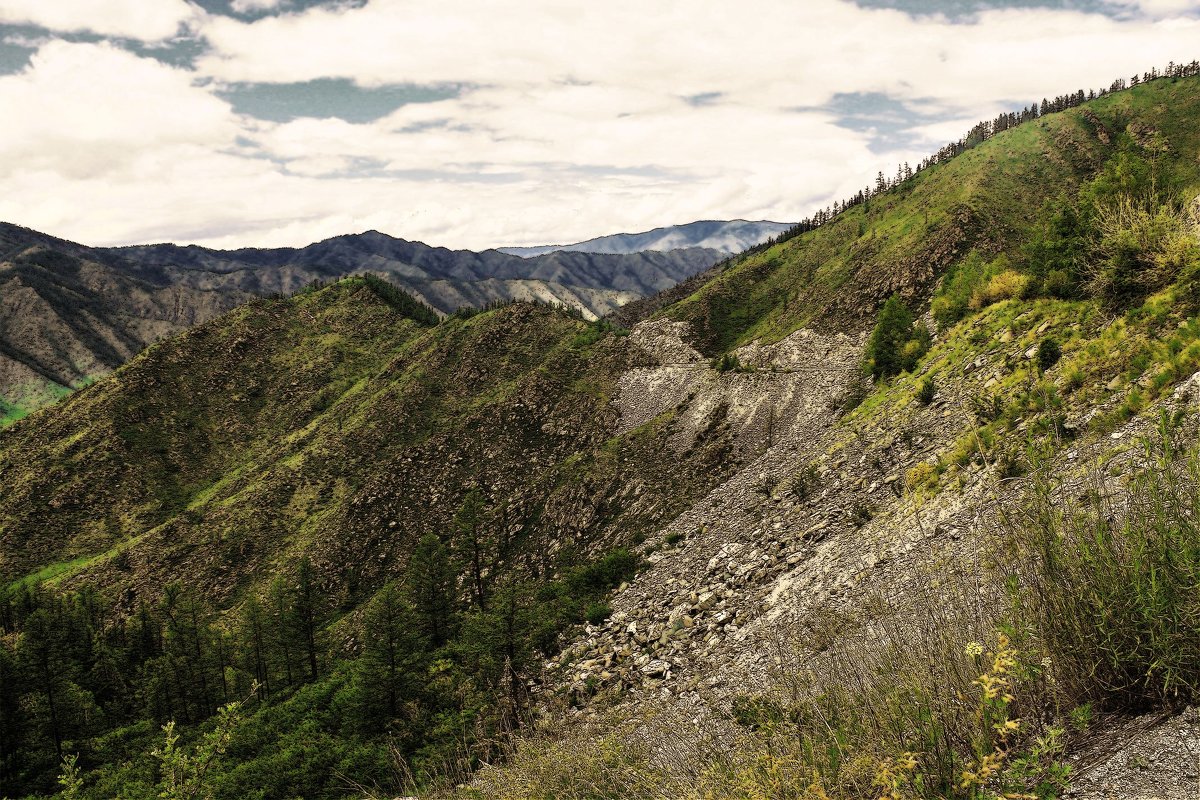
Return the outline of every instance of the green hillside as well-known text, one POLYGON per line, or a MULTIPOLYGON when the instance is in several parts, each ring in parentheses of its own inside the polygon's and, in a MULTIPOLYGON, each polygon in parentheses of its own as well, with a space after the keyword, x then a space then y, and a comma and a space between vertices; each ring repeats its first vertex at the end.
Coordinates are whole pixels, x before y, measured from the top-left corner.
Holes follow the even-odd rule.
MULTIPOLYGON (((418 541, 428 533, 447 545, 454 569, 472 573, 482 598, 512 586, 508 580, 576 574, 575 581, 596 581, 577 570, 637 542, 637 535, 666 520, 732 468, 720 427, 682 464, 661 444, 671 420, 662 418, 615 440, 607 433, 617 421, 609 404, 617 376, 638 357, 621 336, 556 309, 517 304, 436 324, 415 322, 395 307, 396 292, 350 278, 285 300, 261 300, 150 349, 111 377, 0 433, 0 470, 6 490, 0 509, 0 582, 8 586, 7 626, 41 605, 27 591, 98 590, 120 602, 88 624, 117 624, 147 604, 166 628, 171 620, 159 599, 181 590, 210 613, 230 611, 211 631, 213 649, 240 666, 233 619, 251 597, 265 602, 274 581, 295 579, 295 565, 305 559, 319 584, 323 642, 320 674, 337 683, 338 653, 355 646, 349 618, 390 581, 403 580, 418 541), (463 550, 461 514, 472 506, 478 546, 463 550)), ((16 753, 33 766, 16 775, 18 786, 45 791, 55 753, 33 735, 16 753)), ((553 630, 582 618, 588 593, 543 612, 540 647, 553 648, 553 630)), ((212 696, 173 700, 201 719, 253 677, 253 670, 212 696)), ((266 671, 293 691, 292 653, 266 671)), ((485 698, 499 665, 469 671, 485 698)), ((98 732, 123 721, 123 713, 106 708, 98 732)), ((430 738, 449 747, 462 731, 454 727, 430 738)), ((143 675, 145 663, 125 663, 122 675, 143 675)), ((287 793, 319 790, 310 784, 285 782, 287 793)), ((130 691, 150 692, 136 680, 130 691)))
MULTIPOLYGON (((657 318, 689 323, 692 341, 713 362, 659 363, 623 330, 548 307, 518 303, 436 320, 411 298, 376 279, 351 278, 278 299, 262 299, 151 347, 112 375, 0 432, 0 796, 171 797, 170 775, 221 798, 340 798, 454 784, 506 751, 511 734, 529 730, 537 710, 584 702, 605 678, 579 679, 583 690, 554 694, 541 666, 585 625, 610 618, 611 591, 636 577, 658 532, 686 511, 702 522, 725 513, 707 492, 753 464, 737 446, 731 411, 774 370, 719 357, 750 341, 777 342, 803 327, 870 338, 863 365, 879 380, 850 385, 833 420, 825 479, 891 485, 889 502, 917 504, 957 490, 968 474, 991 469, 1019 479, 1029 467, 1014 441, 1056 452, 1070 442, 1096 441, 1153 406, 1200 368, 1200 256, 1195 199, 1200 189, 1200 78, 1158 80, 1007 131, 800 236, 739 259, 689 297, 659 310, 657 318), (709 393, 727 392, 683 453, 671 445, 696 391, 634 429, 619 434, 621 380, 651 366, 696 372, 709 393), (971 408, 930 411, 934 395, 950 386, 971 408), (166 750, 159 727, 171 720, 183 737, 166 750)), ((817 503, 814 464, 788 463, 787 490, 798 505, 817 503)), ((749 500, 771 512, 783 486, 757 477, 749 500)), ((825 499, 864 526, 875 511, 854 497, 825 499)), ((811 747, 802 766, 814 784, 836 771, 811 747)), ((859 754, 876 767, 902 757, 874 741, 859 754)), ((829 780, 827 797, 855 798, 853 786, 829 780)), ((770 795, 750 772, 738 793, 770 795)), ((694 602, 661 586, 661 607, 694 602)), ((826 745, 850 749, 853 737, 839 730, 826 745)), ((755 708, 747 736, 767 728, 755 708)), ((801 724, 781 711, 772 724, 801 724)))
POLYGON ((1195 122, 1200 110, 1200 83, 1196 78, 1158 79, 1000 133, 949 162, 921 172, 892 191, 846 211, 817 230, 738 261, 695 294, 661 313, 693 325, 697 342, 710 356, 755 339, 776 340, 804 325, 861 328, 890 294, 897 293, 919 306, 927 301, 940 276, 974 250, 990 259, 1003 253, 1020 269, 1035 270, 1038 264, 1022 249, 1061 204, 1076 204, 1079 191, 1109 164, 1126 178, 1134 161, 1161 174, 1179 199, 1195 196, 1200 187, 1200 165, 1194 157, 1200 138, 1195 122))

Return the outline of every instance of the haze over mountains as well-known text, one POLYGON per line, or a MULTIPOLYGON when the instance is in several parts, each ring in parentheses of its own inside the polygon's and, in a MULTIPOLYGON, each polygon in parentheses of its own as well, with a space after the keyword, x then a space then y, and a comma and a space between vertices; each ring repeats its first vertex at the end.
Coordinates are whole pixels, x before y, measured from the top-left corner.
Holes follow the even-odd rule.
POLYGON ((498 251, 527 258, 558 251, 597 253, 633 253, 645 251, 666 251, 685 248, 703 248, 717 250, 727 254, 734 254, 766 241, 791 227, 790 223, 739 220, 727 221, 703 220, 681 225, 664 227, 641 233, 624 233, 594 238, 574 244, 525 247, 500 247, 498 251))
POLYGON ((579 309, 593 320, 637 299, 657 293, 707 269, 742 243, 756 244, 782 227, 775 223, 703 222, 641 234, 605 237, 604 252, 556 251, 526 258, 494 250, 476 252, 435 247, 373 231, 336 237, 301 248, 219 250, 167 244, 114 248, 92 248, 13 225, 0 224, 0 419, 15 419, 116 368, 152 342, 212 318, 256 296, 293 293, 311 283, 369 272, 386 278, 442 314, 509 300, 549 302, 579 309), (668 244, 706 244, 664 250, 668 244))

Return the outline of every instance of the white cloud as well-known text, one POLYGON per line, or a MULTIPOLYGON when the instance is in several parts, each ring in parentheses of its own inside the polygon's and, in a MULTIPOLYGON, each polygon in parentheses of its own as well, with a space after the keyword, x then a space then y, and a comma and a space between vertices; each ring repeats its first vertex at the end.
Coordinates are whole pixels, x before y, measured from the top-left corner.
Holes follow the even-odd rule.
POLYGON ((84 179, 100 177, 117 180, 126 175, 143 153, 184 144, 217 147, 231 145, 238 131, 228 105, 194 84, 194 75, 132 54, 109 44, 83 44, 52 41, 36 52, 24 72, 0 78, 0 115, 6 122, 0 138, 0 173, 10 175, 19 170, 46 170, 69 178, 84 179))
POLYGON ((1185 15, 1193 15, 1200 11, 1200 5, 1194 0, 1110 0, 1114 6, 1135 10, 1145 15, 1153 17, 1175 17, 1185 15))
POLYGON ((1077 88, 1097 86, 1171 60, 1191 60, 1200 24, 1182 19, 1121 21, 1066 11, 1018 10, 988 12, 969 25, 863 8, 835 0, 753 0, 738 7, 720 0, 644 4, 626 0, 575 5, 539 0, 501 6, 481 0, 375 0, 360 8, 317 8, 249 23, 225 17, 205 16, 196 29, 213 47, 190 73, 104 45, 45 43, 24 73, 0 79, 1 218, 90 243, 112 244, 171 239, 227 246, 297 244, 366 227, 458 248, 559 241, 713 217, 795 219, 866 184, 879 168, 890 174, 899 160, 914 162, 982 116, 1077 88), (364 86, 401 83, 466 85, 457 98, 405 106, 375 122, 356 124, 337 119, 301 119, 280 125, 239 115, 213 94, 226 81, 290 82, 341 76, 364 86), (869 133, 849 131, 819 107, 837 93, 878 92, 901 98, 938 117, 915 131, 925 139, 895 152, 873 152, 869 133), (682 98, 716 92, 717 101, 695 107, 682 98))
MULTIPOLYGON (((200 69, 228 81, 289 82, 332 76, 350 78, 365 86, 404 82, 524 85, 577 82, 644 90, 665 96, 721 92, 746 101, 797 105, 821 101, 834 91, 927 91, 934 96, 958 101, 1052 91, 1060 86, 1101 80, 1097 72, 1123 72, 1192 52, 1199 28, 1193 23, 1157 26, 1148 21, 1120 22, 1100 15, 1032 9, 987 12, 973 25, 954 25, 937 18, 914 19, 898 11, 862 9, 839 0, 756 0, 736 5, 720 0, 659 3, 649 8, 639 0, 610 0, 604 4, 536 0, 500 7, 483 1, 448 4, 439 0, 373 0, 360 9, 313 8, 303 13, 246 22, 214 16, 204 30, 214 49, 200 61, 200 69)), ((1175 3, 1179 0, 1141 0, 1145 3, 1175 3)))
POLYGON ((231 6, 232 10, 238 13, 245 13, 255 11, 273 10, 285 4, 288 0, 232 0, 231 6))
POLYGON ((199 9, 184 0, 0 0, 0 23, 37 25, 54 31, 71 32, 90 32, 106 36, 114 36, 147 41, 157 41, 175 36, 184 25, 199 18, 199 9))

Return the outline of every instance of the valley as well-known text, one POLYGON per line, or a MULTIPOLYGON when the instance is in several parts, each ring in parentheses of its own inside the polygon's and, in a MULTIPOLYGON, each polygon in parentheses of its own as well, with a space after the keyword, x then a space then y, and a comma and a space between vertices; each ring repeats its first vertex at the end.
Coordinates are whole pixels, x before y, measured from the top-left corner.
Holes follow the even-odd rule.
POLYGON ((1195 796, 1190 750, 1200 678, 1194 583, 1200 575, 1200 415, 1200 67, 1172 69, 965 139, 921 168, 728 258, 715 250, 519 256, 453 253, 368 232, 293 250, 216 251, 168 245, 96 250, 5 227, 4 314, 5 367, 19 403, 46 407, 0 430, 0 792, 19 797, 172 797, 172 767, 208 758, 203 774, 182 772, 184 788, 212 798, 479 797, 1066 798, 1195 796))

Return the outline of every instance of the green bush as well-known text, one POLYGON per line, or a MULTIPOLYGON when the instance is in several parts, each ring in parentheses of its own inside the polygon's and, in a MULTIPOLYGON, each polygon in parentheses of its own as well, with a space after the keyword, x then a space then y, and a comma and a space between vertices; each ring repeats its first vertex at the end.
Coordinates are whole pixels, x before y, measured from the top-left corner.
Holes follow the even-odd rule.
POLYGON ((1029 277, 1012 269, 1005 269, 991 276, 986 282, 976 288, 972 294, 969 304, 970 310, 979 310, 993 304, 1011 299, 1016 299, 1026 296, 1031 284, 1029 277))
POLYGON ((1036 354, 1036 360, 1040 370, 1045 371, 1053 367, 1061 358, 1061 348, 1057 340, 1050 338, 1040 341, 1036 354))
POLYGON ((1023 292, 1028 281, 1011 269, 1009 259, 1003 254, 988 262, 978 251, 972 251, 964 260, 951 268, 942 279, 931 303, 931 313, 940 330, 944 330, 962 319, 970 312, 1007 297, 1018 296, 1023 292))
POLYGON ((587 605, 585 612, 585 619, 591 624, 598 625, 611 616, 612 610, 610 606, 604 603, 598 602, 587 605))
POLYGON ((928 349, 931 337, 924 325, 915 325, 912 313, 896 294, 889 298, 881 309, 877 323, 868 342, 865 355, 865 370, 877 379, 889 377, 912 369, 928 349))
POLYGON ((849 413, 863 403, 870 393, 870 386, 860 375, 853 376, 839 396, 832 401, 831 406, 838 409, 843 413, 849 413))
POLYGON ((735 354, 727 352, 719 357, 712 360, 711 367, 721 374, 729 371, 740 372, 747 372, 751 370, 743 365, 735 354))
POLYGON ((927 406, 931 404, 935 397, 937 389, 935 380, 931 375, 921 381, 916 396, 917 401, 922 405, 927 406))
POLYGON ((1093 295, 1111 309, 1125 309, 1134 306, 1148 295, 1167 286, 1182 276, 1192 276, 1200 266, 1200 245, 1193 230, 1178 207, 1172 204, 1157 204, 1122 196, 1098 212, 1097 221, 1098 234, 1089 287, 1093 295))
POLYGON ((1200 596, 1194 588, 1200 584, 1200 458, 1194 446, 1186 455, 1177 458, 1168 434, 1150 450, 1154 463, 1130 479, 1126 498, 1098 476, 1084 503, 1060 503, 1061 489, 1039 476, 1033 496, 1015 528, 1017 540, 1034 559, 1021 595, 1067 694, 1080 700, 1092 699, 1111 707, 1134 709, 1194 702, 1200 695, 1200 596))
POLYGON ((1032 230, 1029 239, 1022 248, 1021 255, 1024 267, 1038 282, 1041 294, 1062 299, 1078 297, 1080 280, 1090 244, 1089 212, 1085 204, 1082 211, 1072 199, 1065 196, 1054 201, 1047 201, 1040 216, 1043 222, 1032 230))

